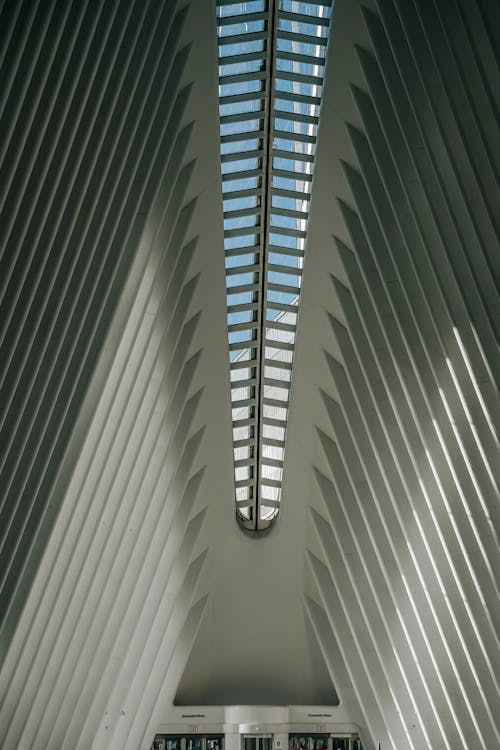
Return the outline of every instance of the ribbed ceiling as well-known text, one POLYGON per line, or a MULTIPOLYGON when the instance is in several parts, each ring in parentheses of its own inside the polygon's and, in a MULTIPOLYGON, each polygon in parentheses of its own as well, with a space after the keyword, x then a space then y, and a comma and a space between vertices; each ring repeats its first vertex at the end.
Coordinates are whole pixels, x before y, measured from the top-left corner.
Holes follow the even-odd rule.
POLYGON ((358 725, 366 748, 380 741, 382 749, 498 747, 499 651, 499 404, 500 149, 498 3, 494 0, 336 1, 323 95, 288 420, 279 523, 262 539, 242 535, 235 522, 233 457, 220 158, 216 1, 5 2, 0 12, 1 253, 0 362, 1 457, 0 472, 0 745, 5 748, 148 749, 157 730, 178 716, 173 700, 228 703, 323 704, 336 721, 358 725))
MULTIPOLYGON (((371 9, 339 3, 336 7, 333 64, 322 117, 332 130, 320 132, 303 295, 304 312, 300 323, 290 430, 296 437, 299 423, 308 436, 307 410, 314 415, 316 437, 306 459, 315 465, 309 558, 311 581, 306 607, 328 658, 339 694, 349 682, 355 691, 345 699, 363 714, 369 736, 386 748, 497 747, 500 741, 498 718, 499 588, 499 358, 498 353, 500 260, 498 114, 495 94, 498 69, 493 60, 497 52, 488 17, 498 3, 400 3, 383 1, 371 9), (339 30, 350 27, 352 38, 339 30)), ((290 441, 291 461, 299 461, 305 446, 290 441)))
MULTIPOLYGON (((208 553, 201 535, 207 508, 206 486, 215 470, 199 460, 213 403, 223 415, 226 371, 223 257, 206 267, 206 233, 222 246, 222 220, 218 198, 219 178, 212 166, 218 162, 216 17, 175 2, 64 3, 11 3, 3 6, 2 131, 2 392, 2 487, 0 745, 6 748, 37 744, 44 748, 149 746, 164 707, 171 704, 177 680, 206 603, 197 589, 208 553), (202 39, 207 25, 213 29, 213 41, 193 56, 192 38, 202 39), (213 91, 213 118, 205 122, 202 92, 213 91), (208 382, 202 373, 212 355, 217 363, 208 382)), ((230 405, 220 427, 227 432, 227 485, 217 479, 220 495, 231 494, 230 405)), ((216 426, 209 439, 225 443, 216 426)))

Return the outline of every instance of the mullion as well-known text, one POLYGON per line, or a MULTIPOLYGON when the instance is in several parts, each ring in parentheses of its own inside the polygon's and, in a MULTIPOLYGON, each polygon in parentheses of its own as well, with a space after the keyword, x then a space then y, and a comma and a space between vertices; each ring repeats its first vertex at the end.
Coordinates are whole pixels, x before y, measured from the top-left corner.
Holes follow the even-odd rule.
POLYGON ((219 77, 219 85, 227 85, 263 80, 269 77, 268 72, 264 70, 257 71, 240 73, 227 74, 219 77))
MULTIPOLYGON (((267 30, 263 28, 263 30, 232 35, 221 37, 223 36, 218 36, 218 46, 221 47, 228 46, 232 44, 243 44, 256 41, 265 41, 267 38, 267 30)), ((220 59, 225 60, 227 57, 219 55, 220 59)))
MULTIPOLYGON (((298 296, 300 293, 300 287, 289 285, 279 284, 275 282, 269 282, 267 286, 268 290, 273 291, 282 292, 288 294, 294 294, 298 296)), ((268 328, 272 328, 271 324, 268 328)))
MULTIPOLYGON (((300 113, 290 112, 286 110, 280 110, 274 109, 274 118, 286 121, 300 122, 314 125, 318 125, 319 121, 319 117, 312 115, 304 115, 300 113)), ((252 118, 247 119, 259 119, 256 117, 252 118)), ((275 97, 279 99, 279 96, 275 97)))
MULTIPOLYGON (((238 54, 219 57, 219 67, 241 63, 257 61, 263 62, 268 58, 268 53, 266 49, 261 50, 250 52, 246 52, 238 54)), ((219 71, 219 75, 225 75, 219 71)), ((233 74, 226 74, 227 76, 231 76, 233 74)))
MULTIPOLYGON (((254 265, 236 266, 226 268, 226 277, 231 276, 243 274, 254 273, 258 273, 260 270, 260 264, 252 264, 254 265)), ((251 253, 244 253, 247 254, 253 254, 251 253)), ((232 289, 235 287, 229 287, 232 289)))
MULTIPOLYGON (((248 479, 239 480, 235 481, 235 487, 237 488, 241 488, 254 486, 255 482, 255 479, 256 478, 252 477, 248 479)), ((250 498, 249 500, 245 500, 237 501, 237 503, 249 503, 250 498)), ((249 506, 244 506, 247 507, 251 507, 251 505, 247 505, 249 506)))
POLYGON ((219 103, 222 105, 237 103, 248 102, 262 100, 264 97, 264 89, 261 89, 257 91, 252 91, 239 94, 234 94, 224 95, 219 97, 219 103))
MULTIPOLYGON (((227 313, 244 312, 249 312, 253 310, 258 310, 259 302, 250 302, 246 305, 243 301, 240 305, 229 305, 227 309, 227 313)), ((247 344, 247 349, 251 349, 253 347, 248 346, 248 342, 244 342, 247 344)), ((234 347, 238 350, 238 345, 234 347)))
MULTIPOLYGON (((293 229, 276 225, 271 225, 270 230, 272 234, 284 237, 292 237, 298 239, 306 239, 307 235, 305 231, 296 229, 293 229)), ((275 245, 281 249, 275 251, 283 254, 287 254, 287 245, 275 245)))
MULTIPOLYGON (((264 420, 265 424, 276 427, 281 427, 286 429, 287 423, 287 422, 288 421, 270 417, 265 417, 264 420)), ((278 383, 281 385, 281 381, 276 381, 278 383)), ((272 379, 266 379, 265 377, 265 381, 270 380, 272 379)))
MULTIPOLYGON (((312 55, 308 55, 303 53, 289 52, 285 50, 277 50, 277 60, 281 59, 290 61, 295 62, 302 62, 308 64, 314 65, 318 65, 323 67, 325 63, 325 59, 322 57, 317 57, 312 55)), ((277 77, 279 77, 281 73, 278 69, 277 73, 277 77)))
POLYGON ((243 23, 264 20, 268 20, 269 16, 269 11, 255 11, 257 12, 245 13, 228 16, 219 16, 217 19, 217 23, 218 27, 226 26, 243 23))
MULTIPOLYGON (((247 226, 234 228, 230 229, 224 229, 224 238, 231 238, 249 236, 258 236, 262 232, 262 228, 258 225, 247 226)), ((252 248, 256 246, 254 245, 248 245, 241 248, 230 248, 230 250, 242 250, 246 247, 252 248)), ((240 252, 235 254, 244 254, 240 252)))
POLYGON ((262 440, 262 442, 264 446, 273 447, 283 448, 284 446, 284 441, 280 440, 276 438, 269 438, 264 436, 262 440))
POLYGON ((321 75, 315 75, 292 71, 280 70, 276 74, 276 81, 285 80, 313 85, 322 86, 324 79, 321 75))
MULTIPOLYGON (((259 149, 243 152, 233 152, 226 154, 221 155, 221 162, 225 163, 237 161, 243 161, 249 159, 262 158, 263 152, 261 149, 259 149)), ((283 158, 289 158, 288 156, 283 158)))
MULTIPOLYGON (((284 213, 287 209, 277 209, 273 205, 273 211, 270 218, 271 219, 270 230, 276 233, 283 227, 278 223, 280 218, 293 220, 297 222, 305 223, 306 228, 309 215, 309 211, 308 207, 302 211, 297 210, 297 211, 290 209, 290 213, 284 213)), ((276 186, 273 190, 273 197, 279 198, 276 192, 276 186)), ((275 244, 273 241, 271 245, 275 244)), ((303 203, 302 199, 300 202, 303 203)))
MULTIPOLYGON (((238 5, 238 0, 217 0, 216 5, 219 7, 226 5, 238 5)), ((318 0, 314 0, 313 5, 317 5, 318 4, 318 0)), ((321 4, 324 5, 330 4, 327 2, 325 2, 321 4)))
POLYGON ((292 92, 283 91, 279 90, 275 90, 275 98, 293 102, 303 103, 318 106, 321 102, 321 97, 317 97, 304 94, 300 94, 292 92))
POLYGON ((266 328, 266 341, 273 341, 267 334, 270 331, 276 330, 277 331, 282 331, 290 333, 295 333, 296 329, 296 324, 283 323, 276 319, 271 322, 269 320, 269 324, 266 328))
MULTIPOLYGON (((221 115, 219 119, 221 125, 255 120, 262 120, 265 114, 265 110, 257 110, 248 112, 231 114, 227 115, 221 115)), ((242 135, 242 132, 237 135, 242 135)))
POLYGON ((289 304, 269 301, 267 301, 265 306, 269 309, 272 309, 278 312, 292 313, 297 314, 298 310, 298 306, 289 304))
POLYGON ((329 18, 313 15, 298 13, 291 11, 280 10, 279 17, 287 20, 294 21, 300 23, 304 23, 310 25, 315 25, 327 27, 329 26, 329 18))
MULTIPOLYGON (((274 136, 283 140, 293 141, 297 141, 307 143, 316 144, 317 138, 315 135, 311 135, 299 133, 295 133, 274 128, 274 136)), ((279 119, 285 119, 284 117, 279 119)))
MULTIPOLYGON (((263 477, 260 478, 261 485, 266 487, 281 488, 281 481, 277 480, 273 480, 263 477)), ((260 503, 261 506, 268 507, 279 507, 279 500, 272 499, 263 497, 260 503)))
POLYGON ((321 47, 326 47, 328 41, 327 37, 318 37, 306 33, 285 31, 284 29, 278 29, 278 39, 283 39, 290 41, 308 44, 321 47))
POLYGON ((255 169, 244 170, 222 174, 222 182, 225 183, 235 181, 242 179, 253 177, 261 177, 261 171, 258 167, 257 169, 253 168, 255 169))
POLYGON ((253 398, 245 399, 239 399, 231 401, 231 409, 237 409, 244 408, 254 406, 256 405, 256 400, 255 395, 253 398))
MULTIPOLYGON (((278 274, 281 276, 287 277, 287 276, 300 278, 302 274, 302 269, 297 267, 279 266, 273 264, 272 268, 268 268, 268 275, 269 283, 272 284, 273 282, 272 278, 272 274, 278 274)), ((284 279, 279 285, 288 287, 288 283, 284 279)), ((292 286, 291 282, 289 286, 292 286)))
POLYGON ((288 402, 281 401, 265 396, 264 399, 264 404, 270 406, 278 408, 288 408, 288 402))
POLYGON ((272 172, 274 176, 282 177, 287 179, 291 179, 299 181, 312 182, 312 174, 308 173, 273 168, 272 172))
POLYGON ((234 467, 237 468, 244 468, 248 466, 252 466, 254 465, 254 461, 253 456, 249 456, 249 457, 241 459, 238 459, 234 460, 234 467))
POLYGON ((238 209, 232 211, 230 210, 224 211, 223 216, 224 220, 235 218, 240 218, 253 215, 258 216, 261 214, 260 207, 256 206, 251 207, 238 209))
POLYGON ((247 447, 254 447, 255 445, 255 437, 248 437, 250 438, 245 438, 238 440, 234 440, 233 443, 233 448, 235 449, 247 447))
POLYGON ((273 195, 285 197, 290 198, 294 200, 301 200, 310 201, 310 193, 304 192, 305 191, 292 190, 284 188, 273 187, 273 195))
MULTIPOLYGON (((227 296, 231 296, 247 292, 254 292, 258 290, 260 284, 253 282, 255 283, 244 284, 231 287, 227 287, 227 296)), ((228 331, 245 330, 249 327, 248 324, 232 324, 228 326, 228 331)))
POLYGON ((263 134, 261 129, 257 130, 242 132, 220 135, 221 144, 228 143, 240 142, 248 140, 257 140, 261 138, 263 134))
MULTIPOLYGON (((267 358, 264 361, 264 367, 271 367, 277 369, 281 369, 291 371, 293 366, 293 362, 280 362, 276 360, 267 358)), ((288 382, 290 381, 283 380, 283 382, 288 382)))
POLYGON ((261 250, 261 237, 263 232, 259 227, 259 231, 254 233, 256 237, 256 243, 252 245, 234 248, 225 248, 225 258, 236 257, 242 255, 249 254, 253 254, 258 255, 261 250))
MULTIPOLYGON (((238 4, 238 0, 217 0, 216 5, 219 6, 225 6, 236 5, 238 4)), ((312 4, 318 4, 318 0, 313 0, 312 4)), ((330 4, 327 2, 321 3, 325 5, 330 4)))
MULTIPOLYGON (((302 0, 309 5, 323 6, 329 8, 332 6, 333 0, 302 0)), ((235 4, 237 0, 232 0, 232 2, 229 0, 217 0, 218 4, 222 4, 226 5, 235 4)), ((296 0, 299 2, 300 0, 296 0)))
MULTIPOLYGON (((304 252, 301 248, 295 247, 285 247, 282 245, 269 245, 269 252, 276 253, 280 255, 289 255, 295 258, 304 258, 304 252)), ((271 225, 273 229, 278 228, 271 225)))
POLYGON ((262 195, 262 187, 253 188, 246 188, 239 190, 232 191, 223 193, 223 201, 231 200, 235 200, 240 198, 249 197, 256 197, 262 195))
POLYGON ((243 360, 234 360, 230 363, 230 367, 231 371, 243 369, 247 369, 247 368, 255 365, 258 359, 254 358, 253 359, 243 360))
MULTIPOLYGON (((304 154, 301 152, 288 151, 280 149, 273 149, 272 154, 273 158, 281 158, 296 161, 302 161, 310 163, 314 163, 315 159, 314 155, 310 154, 304 154)), ((252 153, 253 152, 248 153, 249 159, 252 153)))

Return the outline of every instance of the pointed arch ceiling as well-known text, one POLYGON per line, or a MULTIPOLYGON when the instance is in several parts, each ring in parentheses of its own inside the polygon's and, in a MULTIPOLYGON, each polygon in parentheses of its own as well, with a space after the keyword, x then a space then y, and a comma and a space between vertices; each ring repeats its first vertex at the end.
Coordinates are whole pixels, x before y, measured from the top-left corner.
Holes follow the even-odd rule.
POLYGON ((181 717, 174 698, 209 702, 216 683, 220 702, 255 700, 264 678, 266 701, 287 704, 297 700, 322 702, 335 721, 357 724, 365 744, 387 748, 498 747, 499 441, 499 217, 498 4, 492 0, 335 2, 311 199, 280 500, 282 514, 269 535, 257 538, 241 534, 234 521, 234 462, 227 333, 216 4, 194 0, 90 2, 20 0, 0 8, 0 193, 0 417, 0 743, 4 748, 148 749, 160 724, 181 717))

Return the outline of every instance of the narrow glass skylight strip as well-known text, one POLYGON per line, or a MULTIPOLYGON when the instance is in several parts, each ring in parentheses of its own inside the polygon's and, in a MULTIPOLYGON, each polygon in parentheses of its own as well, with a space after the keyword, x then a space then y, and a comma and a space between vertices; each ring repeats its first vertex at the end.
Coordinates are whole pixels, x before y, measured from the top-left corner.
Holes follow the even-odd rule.
POLYGON ((279 514, 286 432, 297 319, 322 90, 332 0, 301 2, 294 0, 248 0, 244 2, 217 1, 221 154, 228 331, 230 366, 236 508, 238 522, 249 531, 265 531, 279 514))

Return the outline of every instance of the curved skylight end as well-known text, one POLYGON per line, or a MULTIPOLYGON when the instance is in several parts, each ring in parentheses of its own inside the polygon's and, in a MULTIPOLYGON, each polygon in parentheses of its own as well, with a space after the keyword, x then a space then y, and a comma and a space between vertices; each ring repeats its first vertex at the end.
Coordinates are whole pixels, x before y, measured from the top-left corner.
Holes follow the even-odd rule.
POLYGON ((301 2, 294 0, 217 0, 219 63, 220 125, 228 334, 230 363, 236 514, 239 523, 246 531, 261 532, 269 529, 279 515, 286 432, 298 310, 327 43, 329 34, 332 0, 301 2))

